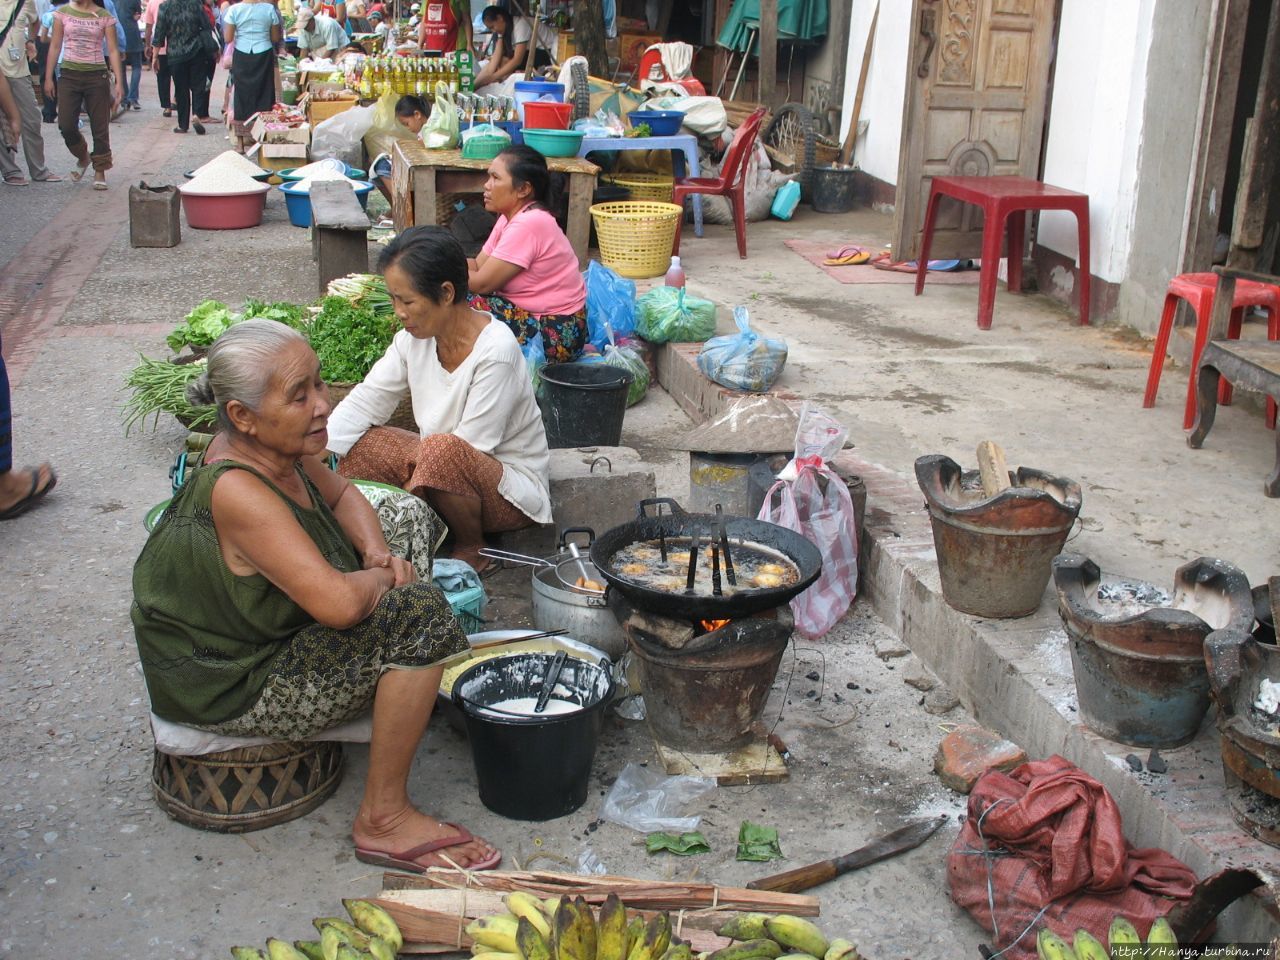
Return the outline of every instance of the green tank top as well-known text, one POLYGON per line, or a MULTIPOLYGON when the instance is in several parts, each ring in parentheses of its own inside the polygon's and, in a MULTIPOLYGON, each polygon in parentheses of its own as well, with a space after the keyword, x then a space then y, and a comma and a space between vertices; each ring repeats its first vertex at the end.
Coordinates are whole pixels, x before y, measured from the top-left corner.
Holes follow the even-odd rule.
POLYGON ((297 631, 316 621, 261 574, 238 576, 223 561, 211 509, 211 495, 217 479, 229 469, 245 469, 259 478, 287 503, 296 519, 331 565, 346 573, 362 569, 353 545, 305 472, 297 467, 312 503, 311 509, 300 506, 255 469, 235 461, 221 461, 198 469, 179 490, 153 530, 134 567, 131 616, 153 711, 160 717, 178 723, 206 725, 237 718, 256 702, 275 661, 297 631))

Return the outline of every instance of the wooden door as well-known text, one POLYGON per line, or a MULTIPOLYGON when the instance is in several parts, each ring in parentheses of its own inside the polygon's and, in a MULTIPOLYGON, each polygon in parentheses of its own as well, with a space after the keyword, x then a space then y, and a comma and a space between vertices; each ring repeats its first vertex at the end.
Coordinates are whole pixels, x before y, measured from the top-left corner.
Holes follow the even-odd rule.
MULTIPOLYGON (((918 252, 930 178, 939 175, 1012 175, 1037 177, 1054 26, 1054 0, 914 0, 912 54, 909 59, 895 211, 894 260, 911 260, 918 252)), ((975 258, 980 256, 982 218, 976 208, 943 198, 930 253, 935 258, 975 258)))

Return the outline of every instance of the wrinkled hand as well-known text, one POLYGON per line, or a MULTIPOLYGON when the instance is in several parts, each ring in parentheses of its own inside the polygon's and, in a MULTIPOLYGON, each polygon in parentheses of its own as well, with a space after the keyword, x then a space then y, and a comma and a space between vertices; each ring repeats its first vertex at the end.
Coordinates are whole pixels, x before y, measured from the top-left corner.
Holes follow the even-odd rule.
POLYGON ((407 560, 394 556, 388 552, 379 552, 366 555, 363 562, 364 569, 373 569, 380 568, 389 569, 394 577, 393 588, 418 582, 418 576, 412 565, 407 560))

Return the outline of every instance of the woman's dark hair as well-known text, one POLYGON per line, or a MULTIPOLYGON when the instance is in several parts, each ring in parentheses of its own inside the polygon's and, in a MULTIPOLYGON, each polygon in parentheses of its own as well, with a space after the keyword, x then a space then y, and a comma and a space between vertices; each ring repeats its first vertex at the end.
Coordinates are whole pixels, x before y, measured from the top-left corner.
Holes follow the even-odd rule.
POLYGON ((395 106, 394 112, 397 117, 410 117, 419 112, 425 117, 430 117, 431 107, 427 100, 420 96, 409 94, 400 97, 395 106))
POLYGON ((514 187, 518 188, 526 184, 531 185, 533 201, 543 208, 551 208, 553 201, 551 176, 544 155, 531 147, 523 144, 506 147, 498 155, 504 162, 512 181, 514 187))
POLYGON ((501 36, 504 57, 510 57, 514 54, 513 31, 514 22, 511 14, 501 6, 492 5, 485 8, 481 14, 481 21, 488 25, 491 19, 501 17, 504 23, 501 36))
POLYGON ((383 274, 394 265, 408 275, 415 291, 438 304, 444 303, 443 283, 449 282, 453 284, 453 304, 465 302, 469 296, 467 259, 459 242, 447 229, 437 226, 415 226, 403 231, 385 247, 379 258, 378 269, 383 274))

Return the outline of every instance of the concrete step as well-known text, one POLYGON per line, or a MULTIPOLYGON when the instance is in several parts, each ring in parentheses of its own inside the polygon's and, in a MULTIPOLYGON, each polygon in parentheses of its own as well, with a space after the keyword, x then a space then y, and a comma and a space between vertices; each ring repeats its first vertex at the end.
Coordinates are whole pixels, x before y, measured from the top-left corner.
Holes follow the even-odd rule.
MULTIPOLYGON (((1132 752, 1145 761, 1148 752, 1103 739, 1080 722, 1067 638, 1058 617, 1051 585, 1036 615, 1011 621, 982 620, 951 609, 942 594, 929 517, 915 478, 906 478, 847 449, 839 456, 841 471, 861 475, 867 490, 867 514, 860 545, 861 596, 957 697, 977 721, 1022 746, 1033 759, 1060 754, 1106 785, 1121 810, 1128 839, 1138 847, 1160 847, 1187 863, 1201 878, 1231 867, 1247 867, 1280 879, 1280 851, 1251 837, 1234 822, 1227 803, 1216 730, 1211 712, 1194 742, 1162 753, 1169 767, 1167 774, 1133 773, 1124 757, 1132 752)), ((696 368, 697 345, 667 344, 658 354, 659 381, 698 422, 721 414, 736 395, 708 381, 696 368)), ((1268 942, 1280 929, 1280 915, 1271 892, 1248 897, 1222 915, 1217 941, 1268 942)), ((782 398, 798 403, 802 398, 782 391, 782 398)))

